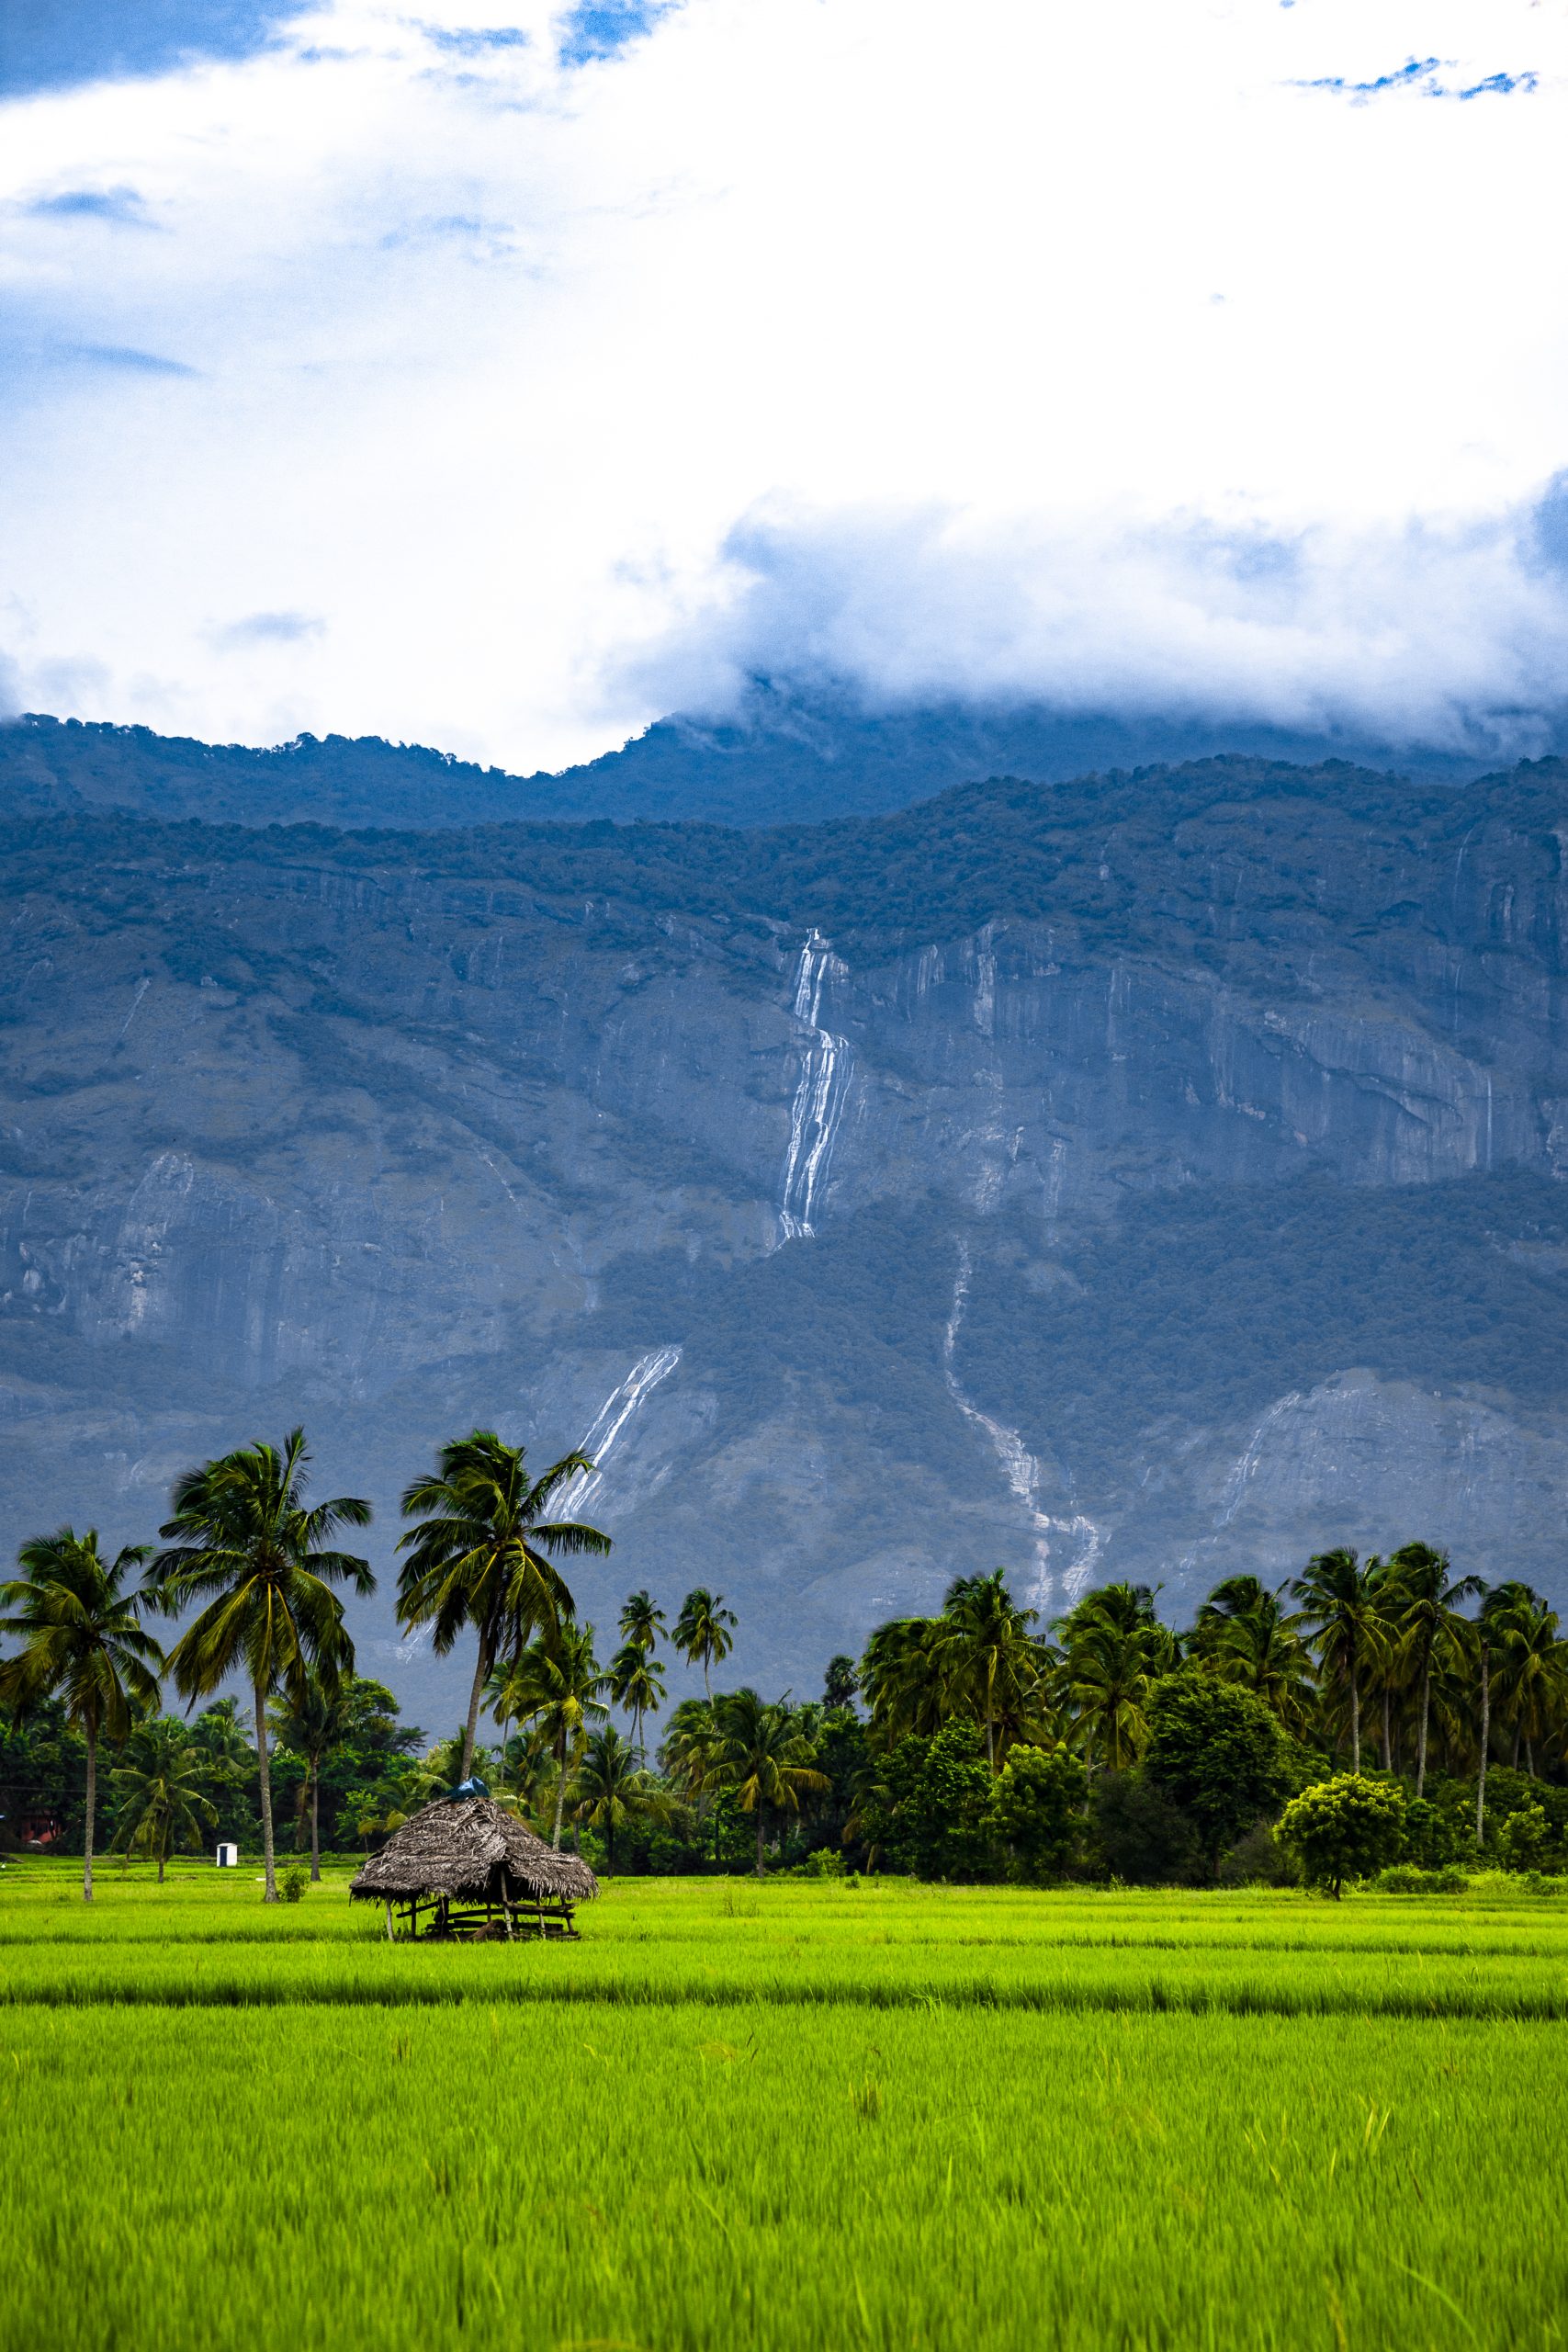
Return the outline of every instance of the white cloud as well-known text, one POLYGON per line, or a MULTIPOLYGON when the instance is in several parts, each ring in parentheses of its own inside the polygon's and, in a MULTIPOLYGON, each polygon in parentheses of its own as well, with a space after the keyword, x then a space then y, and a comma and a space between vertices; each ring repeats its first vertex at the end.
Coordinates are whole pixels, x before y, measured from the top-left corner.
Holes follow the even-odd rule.
POLYGON ((674 693, 720 693, 737 665, 836 664, 884 696, 960 691, 1346 715, 1441 732, 1462 712, 1558 700, 1567 641, 1554 578, 1533 562, 1521 513, 1564 462, 1568 294, 1546 260, 1568 124, 1568 14, 1513 0, 689 0, 611 57, 563 64, 547 0, 341 0, 287 24, 270 51, 16 103, 4 111, 4 288, 27 383, 3 415, 7 643, 24 699, 74 676, 79 711, 231 739, 378 729, 525 767, 588 754, 649 718, 674 693), (234 615, 320 615, 311 631, 235 636, 234 615), (139 237, 76 198, 134 190, 139 237))

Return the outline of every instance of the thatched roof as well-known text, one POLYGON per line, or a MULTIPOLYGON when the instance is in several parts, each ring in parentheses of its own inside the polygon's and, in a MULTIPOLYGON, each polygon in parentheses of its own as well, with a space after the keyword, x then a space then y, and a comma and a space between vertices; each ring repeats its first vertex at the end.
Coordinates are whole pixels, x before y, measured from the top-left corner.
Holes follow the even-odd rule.
POLYGON ((430 1894, 495 1902, 540 1895, 586 1901, 598 1894, 598 1883, 592 1870, 580 1858, 555 1849, 486 1795, 437 1799, 414 1815, 355 1875, 349 1891, 354 1897, 398 1901, 430 1894))

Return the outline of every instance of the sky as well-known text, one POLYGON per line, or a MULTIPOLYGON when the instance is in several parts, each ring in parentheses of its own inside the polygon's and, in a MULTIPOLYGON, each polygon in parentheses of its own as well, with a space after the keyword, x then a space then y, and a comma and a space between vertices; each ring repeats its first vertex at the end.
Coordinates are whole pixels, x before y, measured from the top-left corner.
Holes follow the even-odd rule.
POLYGON ((1561 256, 1568 151, 1568 0, 626 0, 561 8, 543 0, 42 0, 0 32, 0 705, 254 743, 331 731, 387 734, 529 772, 611 749, 667 708, 731 708, 749 676, 847 682, 873 707, 1045 700, 1066 709, 1237 713, 1447 745, 1479 737, 1532 751, 1568 700, 1568 278, 1561 256))

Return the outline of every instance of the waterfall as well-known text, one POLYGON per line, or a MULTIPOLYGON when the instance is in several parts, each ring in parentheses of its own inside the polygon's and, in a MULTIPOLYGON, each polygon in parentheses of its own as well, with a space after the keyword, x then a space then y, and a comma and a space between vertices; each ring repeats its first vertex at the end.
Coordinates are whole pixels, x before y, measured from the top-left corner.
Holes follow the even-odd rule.
POLYGON ((617 1438, 647 1396, 677 1366, 682 1351, 679 1346, 668 1346, 647 1353, 609 1396, 585 1438, 580 1450, 596 1465, 592 1475, 580 1474, 562 1487, 558 1504, 561 1516, 570 1518, 584 1510, 603 1489, 604 1463, 617 1438))
POLYGON ((944 1382, 957 1408, 967 1421, 986 1437, 998 1462, 1010 1492, 1022 1510, 1033 1539, 1033 1582, 1028 1602, 1044 1616, 1052 1606, 1054 1581, 1051 1561, 1053 1534, 1065 1536, 1076 1545, 1074 1555, 1061 1574, 1063 1598, 1071 1605, 1089 1583, 1101 1550, 1101 1534, 1095 1522, 1081 1512, 1062 1520, 1040 1509, 1041 1464, 1025 1446, 1020 1433, 990 1417, 964 1393, 954 1368, 955 1347, 966 1306, 971 1275, 971 1258, 967 1240, 961 1241, 952 1308, 942 1345, 944 1382))
POLYGON ((823 987, 830 970, 841 971, 829 943, 814 928, 801 951, 792 1010, 795 1020, 809 1034, 801 1049, 801 1068, 791 1109, 790 1133, 783 1173, 778 1215, 781 1240, 811 1236, 813 1210, 827 1179, 834 1143, 848 1091, 852 1057, 847 1041, 820 1026, 823 987))

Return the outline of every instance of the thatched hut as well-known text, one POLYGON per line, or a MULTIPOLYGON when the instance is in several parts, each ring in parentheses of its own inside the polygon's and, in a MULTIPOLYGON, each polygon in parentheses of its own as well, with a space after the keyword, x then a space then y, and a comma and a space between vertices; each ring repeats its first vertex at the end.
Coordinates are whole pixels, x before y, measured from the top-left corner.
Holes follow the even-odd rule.
POLYGON ((598 1894, 597 1879, 585 1861, 550 1847, 482 1791, 466 1788, 427 1804, 406 1822, 360 1870, 350 1885, 351 1898, 384 1903, 389 1938, 394 1935, 394 1911, 407 1935, 440 1938, 501 1935, 574 1936, 573 1905, 598 1894))

